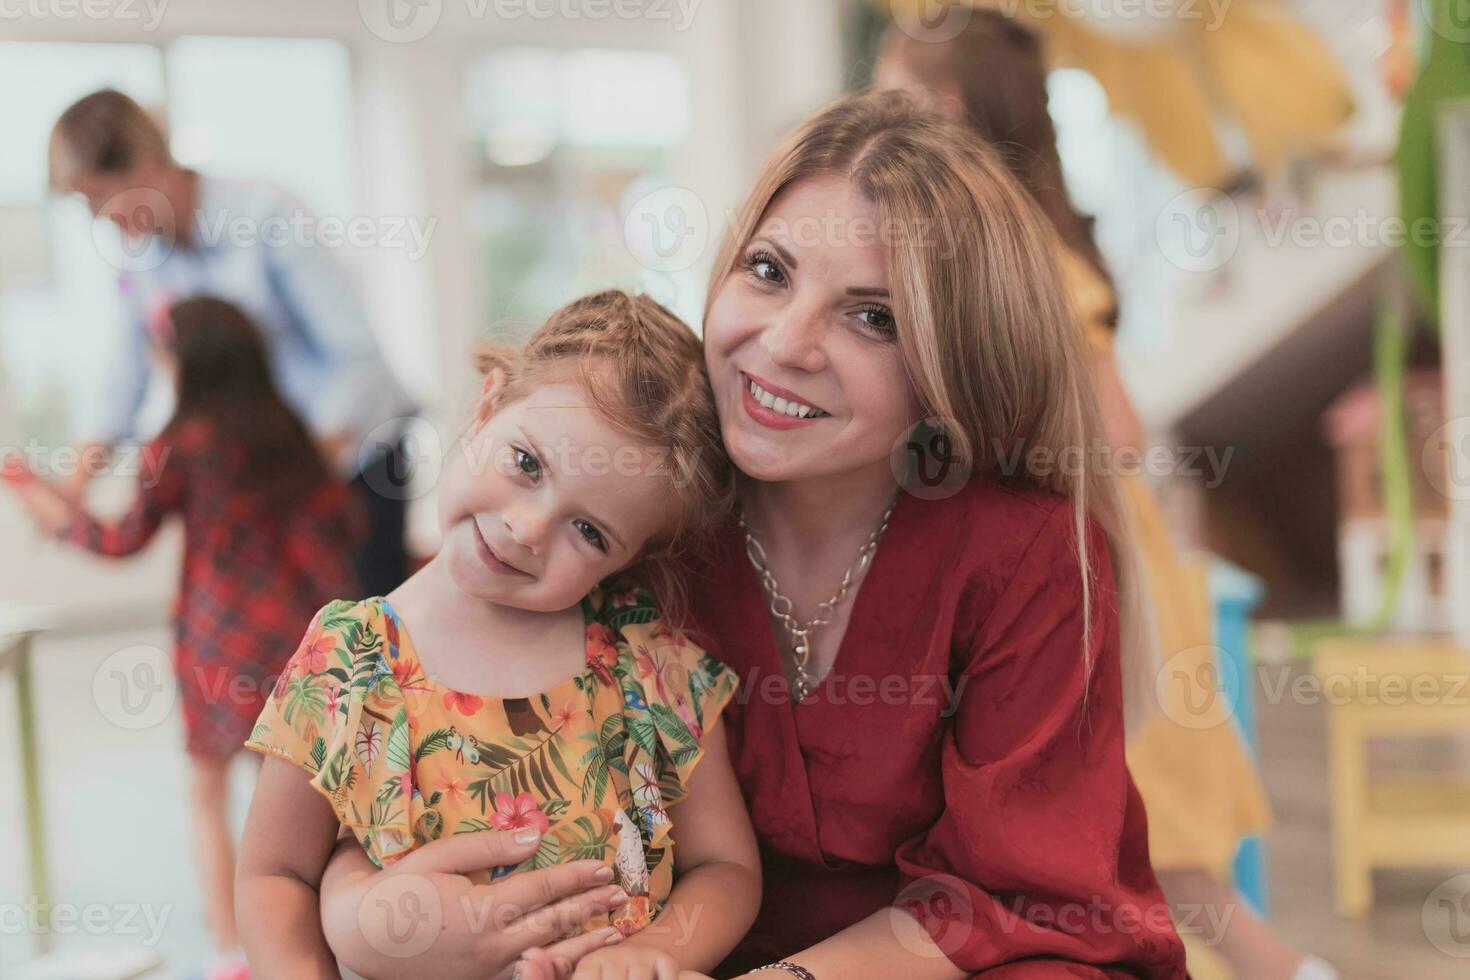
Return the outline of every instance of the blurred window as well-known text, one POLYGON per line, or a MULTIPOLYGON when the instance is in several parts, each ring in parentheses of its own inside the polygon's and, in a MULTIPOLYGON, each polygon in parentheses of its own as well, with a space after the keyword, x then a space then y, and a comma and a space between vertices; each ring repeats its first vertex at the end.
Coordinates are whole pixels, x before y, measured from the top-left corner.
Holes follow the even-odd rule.
POLYGON ((346 47, 331 40, 230 37, 182 37, 163 46, 118 44, 0 43, 0 90, 26 96, 0 100, 0 293, 0 444, 24 433, 48 443, 65 439, 69 420, 108 365, 118 327, 117 271, 104 256, 115 253, 116 233, 110 224, 93 222, 81 200, 50 195, 47 185, 47 145, 53 121, 76 99, 103 86, 119 89, 150 108, 166 107, 172 149, 181 162, 211 175, 270 180, 285 186, 319 214, 349 215, 352 185, 350 72, 346 47))
MULTIPOLYGON (((689 318, 698 316, 701 303, 680 273, 639 264, 629 246, 629 236, 656 236, 660 230, 626 217, 637 202, 667 188, 671 156, 689 131, 689 91, 684 69, 673 55, 653 51, 573 48, 509 47, 486 53, 472 63, 466 79, 465 96, 474 167, 473 232, 478 245, 483 321, 494 332, 523 333, 562 303, 592 290, 617 286, 650 293, 689 318)), ((676 221, 678 212, 659 212, 676 221)))

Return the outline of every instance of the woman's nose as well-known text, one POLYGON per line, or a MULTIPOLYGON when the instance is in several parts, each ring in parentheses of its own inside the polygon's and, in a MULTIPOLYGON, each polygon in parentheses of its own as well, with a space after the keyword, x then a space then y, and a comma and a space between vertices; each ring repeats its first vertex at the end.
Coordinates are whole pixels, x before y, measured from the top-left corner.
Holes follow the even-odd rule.
POLYGON ((822 346, 823 337, 826 327, 821 311, 810 306, 792 303, 769 321, 761 336, 761 343, 773 363, 783 367, 810 372, 821 370, 826 364, 822 346))

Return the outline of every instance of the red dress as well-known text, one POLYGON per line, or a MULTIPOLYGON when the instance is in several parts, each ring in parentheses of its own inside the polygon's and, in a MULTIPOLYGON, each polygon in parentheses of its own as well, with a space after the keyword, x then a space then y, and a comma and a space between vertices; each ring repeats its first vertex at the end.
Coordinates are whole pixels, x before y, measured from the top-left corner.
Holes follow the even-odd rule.
POLYGON ((71 541, 100 554, 119 557, 142 549, 170 513, 182 514, 185 535, 183 566, 175 608, 175 671, 189 754, 226 757, 241 749, 275 682, 317 610, 329 599, 356 594, 357 580, 351 558, 362 529, 360 503, 346 484, 330 479, 291 510, 267 509, 236 486, 237 453, 215 436, 212 424, 197 418, 174 427, 143 448, 138 497, 129 511, 116 521, 102 522, 78 510, 65 534, 71 541))
POLYGON ((885 907, 897 905, 915 915, 956 966, 992 978, 1183 978, 1185 956, 1149 862, 1144 808, 1125 767, 1118 624, 1105 539, 1090 531, 1095 582, 1091 681, 1086 683, 1082 653, 1081 579, 1075 555, 1071 505, 1059 496, 977 480, 952 498, 932 502, 902 494, 858 594, 831 675, 800 705, 790 703, 763 592, 745 554, 743 534, 730 527, 692 586, 695 639, 741 675, 741 686, 724 717, 734 764, 759 837, 765 874, 763 902, 756 925, 719 973, 723 977, 798 952, 885 907))

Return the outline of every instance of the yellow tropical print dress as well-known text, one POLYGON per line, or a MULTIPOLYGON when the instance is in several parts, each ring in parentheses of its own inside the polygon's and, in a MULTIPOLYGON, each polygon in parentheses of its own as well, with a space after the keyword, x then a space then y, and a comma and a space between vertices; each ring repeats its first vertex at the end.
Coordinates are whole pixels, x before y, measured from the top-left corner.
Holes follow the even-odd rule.
MULTIPOLYGON (((507 699, 463 693, 440 685, 425 675, 406 629, 386 598, 331 602, 318 613, 273 691, 246 746, 301 766, 379 867, 442 835, 534 827, 544 834, 537 853, 515 868, 494 869, 490 877, 577 860, 606 861, 631 899, 611 920, 627 935, 643 927, 657 914, 672 887, 674 839, 670 809, 684 797, 688 777, 702 755, 701 741, 738 687, 735 673, 659 623, 656 607, 647 592, 631 591, 590 595, 584 602, 586 669, 535 697, 507 699)), ((588 930, 606 924, 605 917, 585 925, 588 930)))

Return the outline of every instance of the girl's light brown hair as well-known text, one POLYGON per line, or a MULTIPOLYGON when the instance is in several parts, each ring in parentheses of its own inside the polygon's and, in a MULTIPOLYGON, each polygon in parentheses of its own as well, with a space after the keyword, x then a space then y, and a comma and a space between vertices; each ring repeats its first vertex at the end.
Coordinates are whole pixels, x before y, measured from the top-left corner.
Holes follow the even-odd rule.
POLYGON ((129 96, 112 89, 103 89, 83 97, 66 109, 53 126, 48 152, 50 185, 62 193, 74 191, 77 178, 85 175, 129 173, 142 163, 172 164, 172 159, 163 130, 148 112, 129 96))
POLYGON ((1115 572, 1121 622, 1125 716, 1131 732, 1145 718, 1152 699, 1154 641, 1141 595, 1136 554, 1118 488, 1097 453, 1105 445, 1086 355, 1055 260, 1056 244, 1052 226, 994 151, 965 126, 943 120, 900 92, 848 97, 808 121, 772 155, 736 216, 714 266, 712 295, 735 269, 773 198, 787 186, 817 175, 841 175, 878 208, 888 262, 900 353, 925 415, 945 419, 951 445, 978 477, 1018 482, 1063 494, 1070 500, 1077 559, 1082 569, 1084 636, 1079 654, 1092 670, 1094 573, 1088 558, 1089 516, 1106 535, 1115 572))
POLYGON ((617 576, 619 586, 636 584, 649 590, 659 602, 663 621, 678 629, 687 609, 685 562, 710 539, 715 528, 727 517, 733 500, 733 473, 719 436, 719 426, 701 347, 694 333, 675 315, 650 298, 611 289, 578 299, 556 311, 519 349, 486 344, 476 351, 477 368, 486 375, 499 370, 504 377, 496 401, 497 408, 519 399, 545 383, 578 383, 599 415, 641 446, 656 449, 654 465, 666 476, 676 513, 660 534, 648 542, 637 559, 617 576))

